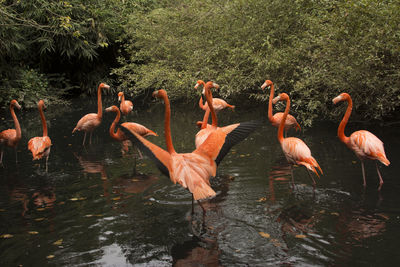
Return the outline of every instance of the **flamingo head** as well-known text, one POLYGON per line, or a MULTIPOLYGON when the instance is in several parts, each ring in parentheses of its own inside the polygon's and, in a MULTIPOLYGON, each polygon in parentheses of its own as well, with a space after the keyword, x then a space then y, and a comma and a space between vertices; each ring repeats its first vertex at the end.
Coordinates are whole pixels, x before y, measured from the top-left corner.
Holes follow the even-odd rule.
POLYGON ((333 104, 337 104, 337 103, 345 100, 351 97, 350 96, 348 93, 342 93, 336 97, 332 100, 333 104))
POLYGON ((286 93, 282 93, 280 94, 272 100, 272 103, 275 104, 279 101, 281 101, 288 100, 289 98, 289 97, 286 93))
POLYGON ((202 94, 205 95, 206 91, 209 90, 207 91, 211 92, 211 88, 219 89, 219 85, 215 83, 212 81, 208 81, 203 88, 202 94))
POLYGON ((152 93, 152 96, 156 98, 163 98, 167 96, 167 92, 163 89, 159 89, 161 90, 157 90, 152 93))
POLYGON ((105 109, 106 112, 117 112, 118 111, 118 107, 114 105, 112 106, 111 106, 105 109))
POLYGON ((13 99, 10 104, 10 106, 14 106, 18 108, 19 109, 21 109, 21 107, 17 101, 18 100, 13 99))
POLYGON ((194 89, 199 89, 197 88, 201 85, 203 85, 204 87, 205 83, 203 80, 199 80, 196 82, 196 86, 195 84, 194 89))
POLYGON ((269 87, 273 85, 273 82, 270 80, 266 80, 261 87, 262 91, 263 90, 267 87, 269 87))
POLYGON ((110 86, 104 83, 102 83, 98 86, 101 88, 108 89, 110 88, 110 86))
POLYGON ((122 96, 125 94, 123 92, 119 92, 118 95, 118 100, 120 103, 122 96))
POLYGON ((41 98, 41 100, 39 100, 38 104, 38 108, 44 110, 46 110, 46 107, 44 102, 41 98))

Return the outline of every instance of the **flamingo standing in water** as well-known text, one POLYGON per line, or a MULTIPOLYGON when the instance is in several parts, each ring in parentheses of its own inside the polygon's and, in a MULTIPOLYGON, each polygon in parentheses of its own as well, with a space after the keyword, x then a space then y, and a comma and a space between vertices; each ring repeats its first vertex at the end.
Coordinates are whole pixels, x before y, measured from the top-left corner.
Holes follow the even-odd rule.
MULTIPOLYGON (((271 123, 273 126, 278 128, 283 117, 284 113, 280 112, 276 113, 273 116, 272 111, 272 101, 274 97, 274 85, 272 81, 270 80, 266 80, 261 87, 261 88, 264 92, 265 87, 270 87, 270 92, 268 110, 268 118, 271 123)), ((288 114, 287 118, 286 119, 284 127, 285 135, 286 137, 287 131, 291 128, 293 128, 297 130, 301 130, 301 128, 297 121, 292 115, 288 114)))
POLYGON ((120 107, 121 112, 125 115, 129 114, 133 109, 133 105, 131 101, 127 100, 125 100, 125 97, 123 92, 119 92, 118 95, 118 101, 120 101, 121 102, 120 107))
MULTIPOLYGON (((236 106, 228 104, 226 101, 220 98, 213 98, 212 104, 215 111, 217 113, 221 110, 226 108, 230 108, 233 112, 235 107, 236 106)), ((199 100, 199 106, 202 110, 207 111, 208 107, 208 103, 203 104, 203 100, 202 96, 203 96, 205 92, 204 88, 205 86, 205 82, 202 80, 198 80, 194 88, 196 89, 201 85, 203 85, 203 90, 202 95, 199 100)))
MULTIPOLYGON (((115 128, 120 119, 121 115, 120 111, 117 106, 113 105, 113 106, 106 108, 106 112, 115 112, 116 116, 109 130, 110 136, 114 139, 118 141, 123 143, 123 150, 127 151, 128 149, 129 144, 125 142, 130 142, 129 140, 122 131, 118 127, 117 132, 115 132, 115 128)), ((140 136, 145 137, 150 135, 157 136, 159 136, 155 132, 151 130, 140 124, 131 122, 127 122, 120 124, 131 131, 133 131, 139 134, 140 136)))
MULTIPOLYGON (((289 164, 291 164, 292 181, 294 184, 293 171, 293 165, 304 165, 307 169, 313 171, 319 178, 319 175, 316 169, 317 167, 322 174, 323 174, 322 170, 317 162, 313 156, 312 158, 311 152, 307 145, 300 139, 294 137, 284 138, 283 133, 285 125, 285 122, 289 113, 290 107, 290 101, 289 96, 285 93, 280 94, 272 100, 275 105, 279 101, 286 101, 286 106, 285 111, 280 122, 278 130, 278 140, 280 143, 284 154, 289 164)), ((314 187, 316 183, 314 179, 309 172, 308 172, 313 182, 314 187)))
MULTIPOLYGON (((385 154, 383 143, 380 139, 370 132, 365 130, 361 130, 354 132, 348 137, 344 134, 344 130, 351 114, 353 104, 350 95, 347 93, 343 93, 336 97, 332 100, 334 104, 336 104, 342 101, 347 101, 348 105, 344 117, 339 125, 337 133, 340 140, 349 148, 354 151, 354 152, 361 162, 363 178, 363 186, 366 187, 366 182, 364 166, 364 159, 378 160, 385 165, 388 166, 390 163, 385 154)), ((383 183, 383 180, 378 168, 377 161, 376 164, 376 168, 379 178, 379 185, 378 190, 380 190, 383 183)))
POLYGON ((90 137, 89 144, 91 144, 92 134, 93 130, 99 126, 102 120, 102 107, 101 90, 104 88, 109 90, 110 86, 104 83, 101 83, 98 87, 97 95, 98 101, 98 112, 96 113, 91 113, 87 114, 80 119, 75 127, 72 132, 73 133, 76 131, 81 131, 81 130, 85 132, 83 141, 83 145, 85 145, 85 143, 87 132, 90 132, 90 137))
POLYGON ((16 162, 17 164, 17 154, 16 147, 21 138, 21 128, 18 120, 14 111, 14 107, 21 109, 20 105, 18 103, 14 98, 10 103, 10 112, 14 122, 14 125, 15 129, 8 129, 1 132, 0 133, 0 141, 1 149, 0 164, 2 164, 3 154, 4 145, 11 147, 15 148, 16 162))
MULTIPOLYGON (((136 145, 154 161, 161 172, 170 178, 172 182, 181 184, 182 187, 188 188, 192 195, 193 199, 197 201, 204 210, 199 201, 206 198, 216 196, 215 191, 211 188, 209 180, 211 176, 215 176, 218 163, 234 144, 239 140, 243 140, 250 132, 254 131, 255 127, 242 129, 239 126, 228 135, 222 136, 215 131, 215 134, 211 134, 203 144, 191 153, 177 153, 173 146, 171 134, 170 121, 171 112, 169 99, 165 90, 161 89, 153 93, 153 96, 164 100, 165 108, 165 136, 167 151, 161 148, 142 137, 137 133, 126 128, 122 124, 121 129, 136 145)), ((206 86, 211 87, 216 85, 210 81, 206 86)), ((211 104, 208 98, 209 107, 211 104)))
POLYGON ((38 103, 38 107, 42 124, 43 132, 43 136, 41 137, 34 137, 29 140, 28 145, 28 149, 32 152, 33 160, 37 160, 43 158, 41 157, 46 157, 46 173, 48 169, 48 159, 50 152, 51 144, 52 146, 51 140, 48 135, 46 120, 44 114, 43 110, 45 107, 44 101, 40 100, 38 103))

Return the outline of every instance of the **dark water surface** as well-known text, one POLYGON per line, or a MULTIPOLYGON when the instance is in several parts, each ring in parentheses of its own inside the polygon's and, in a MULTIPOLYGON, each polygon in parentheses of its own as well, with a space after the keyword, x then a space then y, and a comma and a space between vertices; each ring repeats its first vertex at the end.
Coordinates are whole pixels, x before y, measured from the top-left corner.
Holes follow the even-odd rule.
MULTIPOLYGON (((83 133, 70 134, 80 117, 89 112, 96 112, 96 100, 78 101, 68 107, 49 106, 46 113, 52 145, 47 174, 44 168, 44 161, 33 162, 26 143, 31 137, 41 135, 42 131, 37 110, 16 111, 21 123, 23 136, 18 148, 18 165, 12 148, 5 151, 4 166, 0 170, 0 266, 41 266, 45 265, 64 266, 131 266, 281 266, 395 266, 400 260, 398 250, 400 243, 400 182, 398 178, 400 149, 400 125, 385 126, 350 123, 345 133, 363 128, 371 131, 385 143, 386 154, 391 162, 389 167, 379 166, 385 182, 381 191, 377 192, 378 180, 374 163, 366 162, 367 188, 363 190, 361 167, 356 157, 336 137, 337 124, 321 123, 300 133, 289 132, 305 140, 324 172, 314 191, 305 168, 299 167, 294 169, 295 187, 291 186, 289 169, 276 137, 277 129, 269 125, 265 107, 248 111, 237 108, 236 112, 222 111, 219 115, 221 125, 254 119, 264 119, 264 126, 231 150, 220 165, 211 185, 219 195, 203 204, 207 211, 204 217, 200 207, 195 204, 195 213, 191 215, 191 194, 162 175, 148 158, 138 159, 134 148, 123 156, 120 144, 109 137, 108 128, 114 118, 114 114, 105 113, 102 125, 94 133, 92 146, 82 147, 83 133)), ((194 123, 203 117, 195 103, 183 108, 172 105, 172 136, 177 152, 191 152, 194 148, 194 137, 197 130, 194 123)), ((128 121, 139 122, 161 135, 147 139, 165 148, 163 133, 163 105, 153 103, 151 108, 128 116, 128 121)), ((13 127, 8 110, 1 113, 1 130, 13 127)), ((104 101, 105 108, 117 100, 108 96, 104 101)))

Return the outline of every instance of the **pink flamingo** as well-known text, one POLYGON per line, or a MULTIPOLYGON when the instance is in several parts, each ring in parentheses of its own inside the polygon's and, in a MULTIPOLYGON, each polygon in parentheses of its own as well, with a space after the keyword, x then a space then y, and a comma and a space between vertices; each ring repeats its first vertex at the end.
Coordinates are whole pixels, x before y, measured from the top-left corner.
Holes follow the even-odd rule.
POLYGON ((118 95, 118 101, 121 101, 120 108, 121 112, 125 115, 129 114, 133 109, 133 105, 131 101, 127 100, 125 100, 125 97, 123 92, 119 92, 118 95))
MULTIPOLYGON (((350 95, 347 93, 343 93, 336 97, 332 100, 334 104, 336 104, 342 101, 347 101, 348 105, 344 117, 339 125, 337 134, 340 140, 349 148, 354 151, 354 152, 361 162, 363 178, 363 186, 366 187, 366 182, 364 166, 364 160, 369 159, 374 160, 378 160, 385 165, 388 166, 390 163, 385 154, 383 143, 380 139, 370 132, 365 130, 361 130, 354 132, 348 137, 344 135, 344 130, 351 114, 353 104, 350 95)), ((379 178, 379 186, 378 190, 380 190, 383 183, 383 180, 378 168, 377 161, 376 164, 376 168, 379 178)))
MULTIPOLYGON (((236 106, 228 104, 226 101, 220 98, 213 98, 212 104, 213 102, 213 107, 216 113, 217 113, 221 110, 226 108, 230 108, 233 112, 235 107, 236 106)), ((202 110, 206 111, 208 108, 208 103, 206 102, 203 106, 203 100, 202 95, 199 100, 199 106, 202 110)), ((203 90, 202 94, 203 96, 205 92, 204 88, 205 86, 205 82, 201 80, 198 80, 194 88, 196 89, 201 85, 203 85, 203 90)))
MULTIPOLYGON (((115 112, 116 116, 109 130, 110 136, 114 139, 125 144, 124 142, 126 141, 130 142, 128 138, 118 127, 117 132, 115 132, 115 128, 120 119, 121 115, 120 111, 117 106, 113 105, 113 106, 106 108, 106 112, 115 112)), ((159 136, 155 132, 151 130, 140 124, 131 122, 127 122, 120 124, 131 131, 133 131, 140 135, 140 136, 145 137, 150 135, 155 136, 159 136)), ((125 145, 123 149, 127 151, 127 145, 125 145)))
MULTIPOLYGON (((203 144, 191 153, 177 153, 173 146, 171 134, 170 121, 171 112, 169 99, 165 90, 161 89, 153 93, 153 96, 164 100, 165 108, 165 136, 167 151, 161 148, 147 140, 135 132, 128 129, 123 126, 121 128, 124 133, 144 152, 154 161, 162 173, 169 177, 173 183, 179 182, 183 188, 188 188, 194 198, 200 205, 204 209, 200 204, 199 200, 215 196, 215 191, 211 188, 209 180, 211 176, 215 176, 217 165, 232 146, 238 142, 237 140, 243 140, 254 128, 250 130, 246 129, 236 132, 232 131, 230 135, 221 136, 218 130, 209 136, 203 144)), ((210 88, 214 86, 214 83, 210 82, 205 85, 210 88)), ((208 102, 210 106, 212 102, 208 102)))
MULTIPOLYGON (((261 87, 261 88, 264 92, 265 87, 271 87, 270 92, 268 110, 268 118, 271 123, 273 126, 278 128, 283 117, 283 113, 281 112, 275 113, 273 116, 272 111, 272 101, 274 97, 274 85, 272 81, 270 80, 266 80, 261 87)), ((301 128, 297 121, 292 115, 288 114, 287 118, 286 118, 284 130, 285 132, 285 137, 287 133, 287 131, 291 128, 293 128, 297 130, 301 130, 301 128)))
POLYGON ((96 113, 91 113, 87 114, 80 119, 75 127, 72 132, 73 133, 76 131, 81 131, 81 130, 85 132, 83 141, 83 145, 85 145, 85 143, 87 132, 90 132, 90 139, 89 144, 91 144, 92 134, 93 130, 98 127, 101 123, 102 119, 102 107, 101 90, 104 88, 109 90, 110 86, 104 83, 101 83, 98 87, 97 95, 98 101, 98 112, 96 113))
POLYGON ((40 100, 38 103, 38 107, 43 129, 43 136, 41 137, 34 137, 29 140, 28 145, 28 149, 32 152, 33 160, 37 160, 43 158, 41 157, 46 157, 46 173, 48 169, 48 159, 50 152, 51 144, 52 146, 51 140, 48 135, 46 120, 44 114, 43 110, 45 107, 44 101, 40 100))
POLYGON ((17 162, 17 154, 16 147, 21 138, 21 128, 18 120, 14 111, 14 107, 21 109, 21 107, 15 99, 13 99, 10 103, 10 112, 14 122, 14 125, 15 129, 8 129, 1 132, 0 133, 0 144, 2 145, 1 152, 0 160, 0 164, 2 164, 3 154, 4 145, 14 148, 16 157, 16 164, 17 162))
MULTIPOLYGON (((294 184, 293 173, 293 165, 304 165, 307 169, 313 171, 319 178, 319 175, 316 169, 317 167, 322 174, 323 174, 322 170, 317 162, 314 157, 312 157, 310 149, 308 147, 301 139, 293 137, 284 138, 283 133, 286 119, 289 113, 290 107, 290 100, 289 96, 285 93, 280 94, 272 100, 275 105, 279 101, 286 101, 286 106, 285 111, 282 117, 278 130, 278 141, 280 142, 282 150, 289 164, 291 164, 292 180, 294 184)), ((314 187, 316 183, 314 179, 309 172, 308 172, 313 182, 314 187)))

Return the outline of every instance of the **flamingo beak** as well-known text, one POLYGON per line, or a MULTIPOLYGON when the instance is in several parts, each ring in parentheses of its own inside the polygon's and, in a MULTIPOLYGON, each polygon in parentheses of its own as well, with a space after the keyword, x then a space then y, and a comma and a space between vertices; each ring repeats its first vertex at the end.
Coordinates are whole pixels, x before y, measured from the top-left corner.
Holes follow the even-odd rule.
POLYGON ((121 96, 118 96, 118 102, 122 101, 121 100, 121 96))
POLYGON ((18 107, 16 108, 21 109, 21 105, 20 107, 19 103, 15 103, 15 107, 18 107))
POLYGON ((214 83, 213 82, 213 87, 217 89, 221 88, 220 87, 218 84, 214 83))
POLYGON ((156 92, 155 90, 152 94, 152 97, 156 98, 158 94, 158 89, 156 92))
POLYGON ((104 110, 107 112, 108 112, 112 111, 112 107, 109 107, 104 110))
POLYGON ((110 89, 110 86, 106 84, 104 84, 104 82, 102 87, 106 89, 110 89))
POLYGON ((274 104, 276 104, 280 99, 280 95, 279 95, 273 99, 272 102, 274 104))
POLYGON ((261 87, 262 91, 263 90, 267 87, 267 83, 265 81, 261 87))
POLYGON ((340 95, 336 97, 332 100, 333 104, 336 104, 342 100, 342 99, 341 95, 340 95))
POLYGON ((197 89, 199 85, 199 83, 196 83, 195 87, 194 85, 194 89, 197 89))

